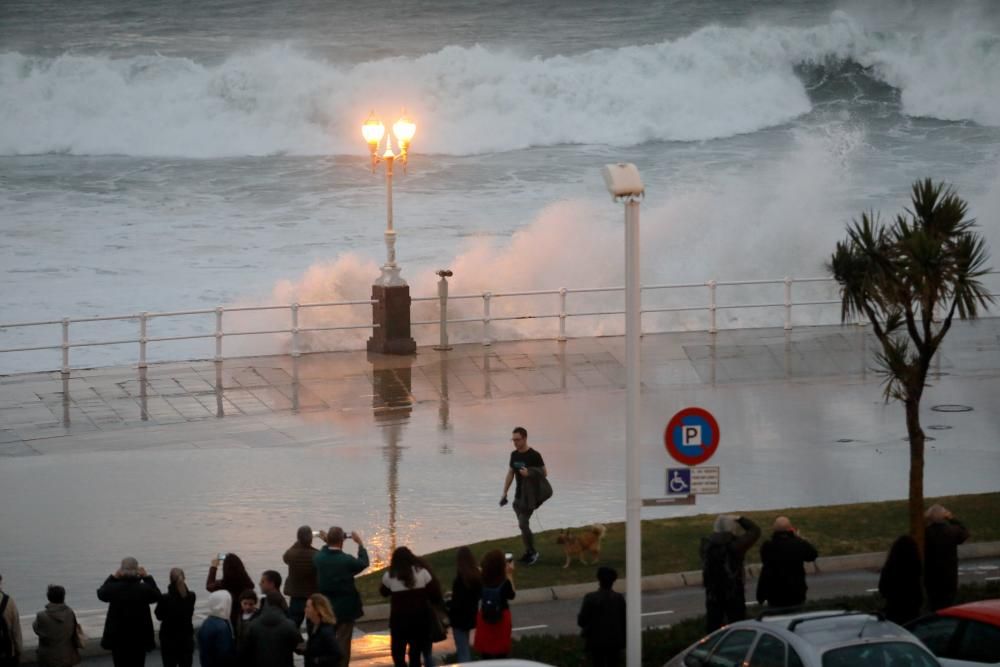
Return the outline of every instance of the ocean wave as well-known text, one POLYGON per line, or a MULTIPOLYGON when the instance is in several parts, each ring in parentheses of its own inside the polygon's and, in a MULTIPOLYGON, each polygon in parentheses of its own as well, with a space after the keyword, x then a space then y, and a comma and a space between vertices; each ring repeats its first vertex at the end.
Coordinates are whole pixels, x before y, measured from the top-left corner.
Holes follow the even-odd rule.
POLYGON ((0 155, 44 154, 167 156, 200 158, 264 155, 364 154, 358 128, 371 106, 389 114, 405 105, 419 123, 418 150, 428 153, 466 155, 566 144, 634 145, 655 141, 699 141, 749 133, 790 122, 813 109, 809 84, 801 72, 805 65, 822 81, 825 69, 856 62, 870 78, 898 89, 901 109, 906 114, 1000 126, 1000 36, 955 28, 917 33, 870 32, 844 12, 835 12, 827 24, 809 28, 763 26, 739 28, 707 26, 677 40, 544 58, 482 47, 450 47, 416 58, 394 58, 352 65, 324 62, 283 45, 234 56, 215 66, 188 59, 155 55, 127 58, 71 55, 43 59, 9 52, 0 56, 0 155))

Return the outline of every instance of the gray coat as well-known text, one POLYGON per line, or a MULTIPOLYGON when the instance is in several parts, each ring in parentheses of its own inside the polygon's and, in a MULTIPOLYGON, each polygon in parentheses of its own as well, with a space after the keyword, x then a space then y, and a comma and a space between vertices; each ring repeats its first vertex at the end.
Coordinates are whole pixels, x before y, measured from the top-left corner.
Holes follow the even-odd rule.
POLYGON ((48 603, 43 611, 39 611, 33 624, 34 633, 38 636, 37 662, 42 667, 71 667, 82 662, 74 641, 76 633, 77 620, 73 611, 64 604, 48 603))

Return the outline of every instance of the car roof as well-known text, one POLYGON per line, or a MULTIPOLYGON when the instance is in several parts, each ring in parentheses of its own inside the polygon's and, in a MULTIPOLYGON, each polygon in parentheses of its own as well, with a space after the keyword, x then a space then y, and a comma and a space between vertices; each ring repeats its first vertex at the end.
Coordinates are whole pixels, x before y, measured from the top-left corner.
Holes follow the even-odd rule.
POLYGON ((916 643, 914 637, 907 631, 876 614, 844 611, 817 611, 814 612, 767 616, 758 621, 745 621, 732 625, 766 629, 784 638, 795 646, 807 646, 819 653, 835 647, 839 647, 876 640, 895 640, 916 643))
POLYGON ((939 615, 977 620, 991 624, 1000 626, 1000 599, 993 599, 967 603, 942 609, 937 612, 939 615))

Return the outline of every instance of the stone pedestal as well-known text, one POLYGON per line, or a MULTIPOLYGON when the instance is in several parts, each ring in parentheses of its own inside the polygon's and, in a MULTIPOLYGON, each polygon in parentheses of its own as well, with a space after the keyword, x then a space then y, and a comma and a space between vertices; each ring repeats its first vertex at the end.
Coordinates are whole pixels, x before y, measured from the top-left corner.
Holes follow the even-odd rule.
POLYGON ((373 313, 373 323, 380 326, 373 329, 373 333, 367 342, 367 351, 375 353, 401 355, 416 354, 416 344, 410 333, 410 308, 411 302, 408 285, 394 286, 372 285, 373 313))

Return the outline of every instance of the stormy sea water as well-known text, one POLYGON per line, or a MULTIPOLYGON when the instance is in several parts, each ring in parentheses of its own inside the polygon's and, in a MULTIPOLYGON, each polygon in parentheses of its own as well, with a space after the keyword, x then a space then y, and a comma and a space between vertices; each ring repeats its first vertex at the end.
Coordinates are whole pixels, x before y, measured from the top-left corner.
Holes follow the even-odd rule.
MULTIPOLYGON (((892 2, 888 3, 681 1, 607 3, 433 2, 362 5, 308 1, 285 3, 216 0, 194 3, 85 0, 77 3, 9 0, 0 5, 0 260, 3 322, 213 307, 219 305, 365 298, 383 255, 384 199, 382 176, 370 174, 358 126, 374 108, 390 122, 403 106, 419 124, 408 175, 396 179, 395 200, 399 261, 415 295, 433 295, 434 269, 453 268, 452 292, 495 291, 620 284, 619 215, 603 193, 599 168, 608 161, 633 160, 641 169, 648 191, 643 230, 644 281, 657 283, 821 275, 823 262, 847 221, 863 209, 900 210, 913 179, 929 176, 955 183, 995 242, 1000 211, 1000 8, 989 2, 892 2)), ((74 349, 74 366, 135 362, 134 347, 74 349)), ((54 327, 0 332, 0 348, 56 344, 60 332, 54 327)), ((0 372, 54 368, 58 351, 2 355, 0 372)), ((153 358, 209 356, 211 340, 151 346, 153 358)), ((74 339, 135 338, 135 323, 76 329, 74 339)), ((205 322, 160 320, 152 336, 211 330, 205 322)), ((579 334, 621 329, 607 318, 578 325, 579 334)), ((357 347, 364 335, 331 337, 324 346, 357 347)), ((752 314, 731 312, 727 326, 753 325, 752 314)), ((235 351, 260 352, 244 341, 235 351)))
MULTIPOLYGON (((540 2, 464 0, 370 3, 244 0, 3 0, 0 17, 0 323, 237 305, 366 298, 384 255, 384 183, 371 173, 359 126, 374 108, 389 124, 404 106, 418 127, 407 175, 396 178, 395 207, 399 260, 414 295, 433 295, 437 268, 451 268, 453 293, 622 284, 621 211, 606 196, 599 170, 607 162, 636 162, 648 189, 642 217, 644 283, 817 276, 848 221, 864 210, 900 211, 916 178, 931 177, 955 184, 996 254, 1000 246, 1000 4, 987 2, 893 0, 882 2, 696 0, 540 2)), ((271 564, 273 534, 250 530, 268 504, 254 481, 275 469, 266 456, 168 452, 154 455, 87 455, 6 461, 0 504, 16 510, 0 526, 5 543, 17 531, 18 555, 3 552, 5 582, 30 603, 40 603, 45 577, 68 577, 79 591, 90 585, 109 530, 86 528, 99 520, 136 530, 146 552, 170 555, 215 552, 212 533, 242 544, 253 567, 271 564), (185 494, 150 496, 142 476, 175 478, 185 494), (189 517, 203 526, 198 545, 184 542, 189 517), (218 488, 205 469, 232 473, 218 488), (46 529, 46 515, 60 517, 58 534, 46 529), (245 503, 224 491, 245 484, 245 503)), ((316 455, 282 458, 281 475, 318 485, 337 448, 316 455)), ((74 366, 135 363, 133 346, 74 349, 74 366)), ((57 367, 58 351, 0 355, 0 374, 57 367)), ((42 330, 0 329, 0 348, 59 343, 58 326, 42 330)), ((152 346, 151 358, 211 356, 211 341, 152 346)), ((135 322, 74 327, 82 339, 135 337, 135 322)), ((155 320, 152 336, 211 331, 209 320, 155 320)), ((622 331, 619 319, 571 322, 573 336, 622 331)), ((720 326, 772 325, 757 311, 724 311, 720 326)), ((617 476, 600 489, 610 516, 622 506, 617 476)), ((441 504, 408 508, 414 527, 430 526, 441 504)), ((324 338, 323 346, 359 347, 363 333, 324 338)), ((445 547, 415 528, 407 536, 418 549, 445 547)), ((263 343, 227 340, 227 351, 255 353, 263 343)), ((308 490, 291 487, 281 501, 297 509, 308 490)), ((892 492, 859 488, 844 492, 864 499, 892 492)), ((364 308, 327 319, 364 322, 364 308)), ((363 487, 365 475, 347 465, 340 473, 363 487)), ((526 323, 506 330, 509 336, 539 333, 526 323)), ((834 311, 797 317, 836 322, 834 311)), ((679 315, 669 326, 705 326, 679 315)), ((475 337, 480 330, 456 328, 454 337, 475 337)), ((513 532, 513 523, 486 530, 493 535, 513 532)), ((417 330, 418 342, 430 341, 438 332, 417 330)))

